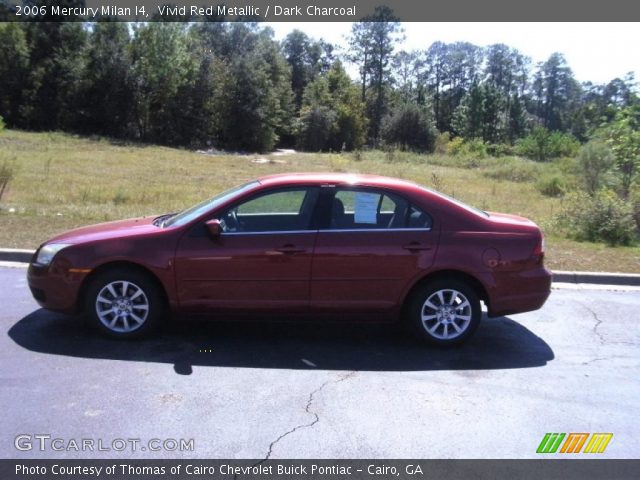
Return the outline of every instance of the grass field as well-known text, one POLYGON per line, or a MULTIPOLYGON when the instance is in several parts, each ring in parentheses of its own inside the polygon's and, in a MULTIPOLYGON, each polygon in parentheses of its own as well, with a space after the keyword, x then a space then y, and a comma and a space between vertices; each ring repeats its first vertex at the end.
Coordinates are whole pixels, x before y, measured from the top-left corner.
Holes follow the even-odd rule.
POLYGON ((378 151, 340 154, 240 155, 210 155, 163 147, 114 143, 107 139, 92 139, 57 133, 30 133, 18 131, 6 131, 0 134, 0 165, 5 163, 13 167, 15 173, 0 203, 0 247, 34 248, 54 234, 76 226, 116 219, 177 211, 192 205, 224 189, 265 174, 295 171, 338 171, 382 174, 409 179, 437 189, 480 208, 523 215, 535 221, 545 230, 548 249, 547 264, 553 269, 596 270, 628 272, 640 272, 640 247, 608 247, 602 244, 582 243, 566 239, 555 229, 553 218, 562 208, 561 199, 544 196, 536 189, 535 182, 550 166, 515 158, 464 159, 442 155, 418 155, 399 152, 387 153, 378 151))

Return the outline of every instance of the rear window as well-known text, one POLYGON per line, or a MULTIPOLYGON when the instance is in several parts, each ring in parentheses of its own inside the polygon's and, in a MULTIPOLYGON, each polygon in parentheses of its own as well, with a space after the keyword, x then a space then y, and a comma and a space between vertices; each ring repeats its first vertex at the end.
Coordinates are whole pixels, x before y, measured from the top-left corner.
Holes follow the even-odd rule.
POLYGON ((434 194, 438 195, 448 200, 458 206, 466 210, 487 218, 491 215, 486 212, 463 202, 450 196, 438 191, 433 190, 424 186, 420 186, 422 189, 434 194))

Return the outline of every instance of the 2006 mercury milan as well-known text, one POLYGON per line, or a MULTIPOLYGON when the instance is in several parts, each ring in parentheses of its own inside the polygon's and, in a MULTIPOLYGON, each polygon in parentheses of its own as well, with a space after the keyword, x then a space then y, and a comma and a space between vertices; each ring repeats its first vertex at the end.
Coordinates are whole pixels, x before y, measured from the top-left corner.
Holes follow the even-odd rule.
POLYGON ((550 293, 551 273, 543 267, 544 247, 543 234, 533 222, 518 216, 481 211, 432 190, 404 180, 368 175, 314 173, 270 175, 234 188, 180 213, 112 222, 71 230, 44 243, 36 252, 28 271, 28 281, 34 297, 44 308, 65 312, 85 311, 92 324, 113 337, 134 337, 149 333, 159 323, 167 309, 176 313, 243 314, 275 313, 286 316, 392 321, 407 320, 426 341, 443 345, 460 344, 472 334, 481 320, 481 300, 491 317, 540 309, 550 293))

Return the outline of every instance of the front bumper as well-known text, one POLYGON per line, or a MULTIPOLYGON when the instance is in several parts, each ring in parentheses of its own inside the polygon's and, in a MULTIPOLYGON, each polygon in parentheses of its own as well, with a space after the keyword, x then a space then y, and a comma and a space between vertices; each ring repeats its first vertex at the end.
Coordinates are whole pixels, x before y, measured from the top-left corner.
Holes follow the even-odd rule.
POLYGON ((80 306, 78 300, 78 296, 84 279, 88 272, 77 272, 55 261, 49 266, 42 266, 32 263, 28 266, 27 277, 28 284, 34 298, 39 305, 47 309, 64 313, 77 313, 80 306))

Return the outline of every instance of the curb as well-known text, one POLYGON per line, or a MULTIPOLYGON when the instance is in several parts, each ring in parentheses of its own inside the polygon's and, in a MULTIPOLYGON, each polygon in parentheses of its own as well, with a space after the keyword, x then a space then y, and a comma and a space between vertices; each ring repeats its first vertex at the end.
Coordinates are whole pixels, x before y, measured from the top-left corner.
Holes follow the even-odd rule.
MULTIPOLYGON (((613 285, 640 286, 640 274, 632 274, 605 272, 589 272, 567 271, 553 271, 553 282, 572 283, 598 284, 613 285)), ((20 249, 0 249, 0 261, 29 263, 36 250, 20 249)))
POLYGON ((20 249, 8 249, 0 249, 0 261, 16 262, 29 263, 36 250, 20 249))
POLYGON ((612 272, 586 272, 564 271, 553 271, 553 282, 574 283, 599 284, 614 285, 636 286, 640 286, 640 274, 610 273, 612 272))

